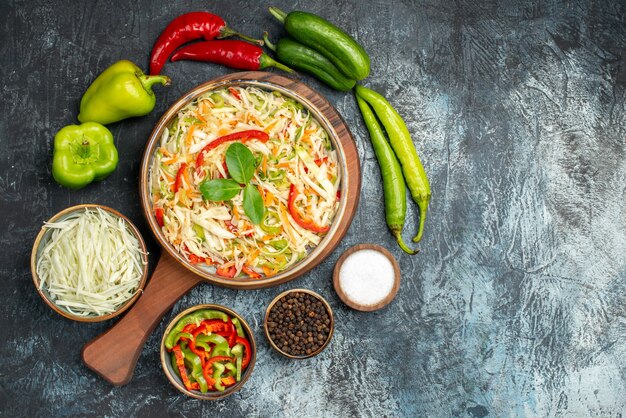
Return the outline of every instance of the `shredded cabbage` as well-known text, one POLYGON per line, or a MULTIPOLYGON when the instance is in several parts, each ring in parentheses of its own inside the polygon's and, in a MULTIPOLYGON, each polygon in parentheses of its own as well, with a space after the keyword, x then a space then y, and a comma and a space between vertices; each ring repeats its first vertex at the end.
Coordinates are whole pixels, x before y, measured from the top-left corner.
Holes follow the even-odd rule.
POLYGON ((36 271, 40 281, 39 289, 46 289, 55 304, 78 316, 101 316, 114 312, 137 293, 144 267, 141 246, 125 220, 105 210, 95 208, 82 211, 75 211, 61 221, 44 224, 44 228, 51 229, 52 231, 37 260, 36 271))
POLYGON ((297 205, 302 218, 312 221, 321 227, 331 225, 339 205, 337 197, 341 179, 336 152, 331 148, 327 131, 300 104, 280 94, 253 87, 238 87, 229 89, 220 89, 201 96, 182 109, 169 127, 164 132, 151 166, 150 185, 154 210, 163 211, 162 232, 169 243, 193 263, 201 263, 222 270, 235 268, 234 275, 238 276, 242 271, 250 277, 271 276, 289 267, 305 257, 308 252, 319 244, 324 234, 304 229, 295 221, 288 208, 289 191, 292 183, 298 191, 297 205), (197 157, 204 147, 219 137, 245 130, 261 130, 269 134, 269 141, 265 142, 254 139, 245 143, 255 156, 259 164, 252 181, 259 189, 264 199, 267 216, 261 225, 254 225, 244 213, 241 193, 228 202, 210 202, 204 200, 198 186, 206 180, 228 177, 224 167, 225 153, 230 143, 221 144, 204 155, 204 161, 200 167, 196 167, 197 157), (189 170, 177 191, 174 186, 178 170, 185 162, 189 170))

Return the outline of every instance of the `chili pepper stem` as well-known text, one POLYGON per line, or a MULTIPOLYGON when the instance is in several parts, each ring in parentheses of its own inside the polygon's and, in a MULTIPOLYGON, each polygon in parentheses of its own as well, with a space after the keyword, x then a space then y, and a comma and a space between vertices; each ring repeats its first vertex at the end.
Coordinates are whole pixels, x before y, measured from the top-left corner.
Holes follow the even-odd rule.
POLYGON ((427 206, 428 208, 428 202, 424 202, 420 204, 418 204, 418 205, 420 212, 420 218, 418 231, 415 237, 413 238, 413 242, 418 242, 421 240, 423 233, 426 216, 427 206))
POLYGON ((169 77, 161 75, 148 75, 141 73, 136 74, 145 90, 150 93, 152 93, 152 86, 157 83, 166 86, 171 84, 171 80, 169 77))
POLYGON ((287 13, 286 13, 279 9, 275 7, 270 7, 269 10, 272 15, 278 20, 282 23, 284 23, 287 16, 287 13))
POLYGON ((420 249, 412 250, 404 243, 404 242, 401 235, 401 230, 393 229, 392 230, 393 235, 396 239, 397 243, 403 251, 410 255, 418 254, 419 250, 420 249))
POLYGON ((274 44, 269 40, 268 33, 266 30, 263 35, 263 40, 266 46, 270 49, 275 52, 276 50, 276 45, 274 44))
POLYGON ((265 54, 262 54, 260 58, 260 67, 261 69, 269 67, 274 67, 289 73, 293 73, 295 71, 290 68, 283 64, 282 64, 265 54))
POLYGON ((216 38, 220 39, 235 36, 252 43, 256 44, 260 46, 263 46, 264 44, 263 40, 259 40, 245 35, 235 31, 232 29, 226 26, 226 27, 222 28, 220 32, 220 35, 216 38))

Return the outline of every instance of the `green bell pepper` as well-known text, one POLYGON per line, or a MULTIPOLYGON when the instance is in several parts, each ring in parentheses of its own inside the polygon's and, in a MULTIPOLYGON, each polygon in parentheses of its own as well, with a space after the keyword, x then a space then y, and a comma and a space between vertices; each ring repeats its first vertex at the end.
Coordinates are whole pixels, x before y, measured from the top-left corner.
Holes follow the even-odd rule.
POLYGON ((97 122, 103 124, 107 124, 115 122, 131 117, 146 115, 154 109, 156 102, 155 94, 152 90, 152 86, 157 83, 164 85, 169 85, 171 81, 167 76, 157 75, 153 76, 145 75, 141 69, 132 62, 126 60, 122 60, 115 63, 102 72, 89 87, 83 96, 80 103, 80 112, 77 119, 81 122, 97 122))
POLYGON ((118 162, 118 153, 114 144, 113 135, 106 127, 94 122, 88 122, 80 125, 67 125, 56 133, 54 140, 52 174, 55 180, 63 186, 74 189, 79 189, 84 187, 95 180, 102 180, 114 171, 118 162))
POLYGON ((222 383, 221 379, 226 367, 222 364, 217 362, 213 364, 213 366, 214 372, 212 377, 213 377, 214 382, 215 380, 214 386, 218 391, 222 391, 226 390, 222 383))
POLYGON ((242 338, 245 338, 245 334, 242 327, 241 323, 238 318, 234 317, 231 320, 236 329, 237 335, 242 338))

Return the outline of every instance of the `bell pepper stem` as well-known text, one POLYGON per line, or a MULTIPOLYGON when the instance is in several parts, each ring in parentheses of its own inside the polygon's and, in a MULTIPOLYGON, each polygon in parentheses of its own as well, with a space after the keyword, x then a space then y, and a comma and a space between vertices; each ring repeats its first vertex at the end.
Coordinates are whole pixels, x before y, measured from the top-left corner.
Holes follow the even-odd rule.
POLYGON ((141 73, 136 74, 145 90, 152 94, 152 86, 157 83, 166 86, 172 83, 169 77, 162 75, 148 75, 141 73))
POLYGON ((270 7, 269 10, 272 15, 278 20, 282 23, 284 23, 287 15, 288 14, 279 9, 275 7, 270 7))

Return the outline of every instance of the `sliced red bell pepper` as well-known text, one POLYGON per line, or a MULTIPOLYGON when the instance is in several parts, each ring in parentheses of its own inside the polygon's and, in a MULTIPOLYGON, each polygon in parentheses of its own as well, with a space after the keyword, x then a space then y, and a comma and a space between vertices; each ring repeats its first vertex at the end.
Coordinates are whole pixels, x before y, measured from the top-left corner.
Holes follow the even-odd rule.
POLYGON ((205 259, 202 257, 200 257, 192 253, 190 254, 189 254, 188 258, 191 264, 196 264, 204 262, 205 259))
POLYGON ((206 359, 206 353, 203 349, 199 349, 195 346, 195 342, 193 340, 189 340, 188 342, 188 346, 190 350, 200 358, 202 366, 204 366, 206 359))
POLYGON ((228 376, 221 379, 222 385, 225 386, 225 387, 234 385, 236 382, 236 380, 234 376, 228 376))
POLYGON ((241 337, 237 336, 236 339, 236 343, 239 343, 243 345, 245 350, 244 355, 242 362, 242 369, 245 369, 250 362, 251 360, 251 348, 250 344, 246 338, 241 337))
POLYGON ((313 220, 305 219, 303 218, 298 209, 295 202, 298 195, 297 190, 294 184, 291 184, 290 189, 288 203, 288 208, 291 215, 297 224, 303 228, 317 233, 325 233, 329 231, 330 227, 328 226, 320 226, 316 224, 313 220))
POLYGON ((210 320, 204 320, 192 334, 195 337, 202 333, 206 334, 211 333, 217 333, 225 331, 230 333, 229 323, 223 321, 219 319, 212 319, 210 320))
POLYGON ((179 189, 181 187, 183 178, 185 173, 185 171, 187 168, 187 163, 182 163, 176 175, 174 186, 174 192, 176 193, 179 189))
POLYGON ((172 349, 175 355, 176 360, 176 364, 178 368, 183 383, 188 390, 193 390, 192 385, 188 376, 186 368, 184 364, 184 356, 181 349, 180 345, 175 345, 172 349))
POLYGON ((192 323, 185 326, 182 331, 184 333, 188 333, 192 334, 193 332, 197 327, 197 325, 193 323, 192 323))
POLYGON ((216 274, 223 277, 232 278, 235 276, 237 270, 235 266, 232 266, 227 268, 219 267, 216 270, 216 274))
POLYGON ((261 275, 249 267, 245 265, 242 267, 242 271, 250 277, 250 278, 255 279, 261 278, 261 275))
POLYGON ((341 197, 341 190, 338 190, 336 194, 337 201, 339 201, 341 197))
POLYGON ((224 222, 227 228, 230 232, 234 234, 238 234, 238 228, 229 220, 225 220, 224 222))
POLYGON ((155 217, 157 222, 160 227, 163 227, 164 225, 164 209, 162 208, 156 208, 155 211, 155 217))
POLYGON ((253 139, 256 139, 262 142, 266 142, 269 140, 269 136, 266 132, 259 130, 246 130, 219 137, 208 144, 200 151, 196 158, 196 170, 200 169, 204 162, 204 154, 212 149, 213 149, 224 143, 231 141, 239 140, 243 143, 253 139))
POLYGON ((232 96, 233 95, 237 100, 241 100, 241 96, 239 94, 233 87, 229 87, 228 89, 232 96))

